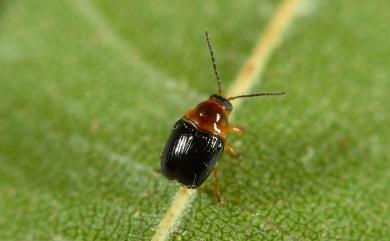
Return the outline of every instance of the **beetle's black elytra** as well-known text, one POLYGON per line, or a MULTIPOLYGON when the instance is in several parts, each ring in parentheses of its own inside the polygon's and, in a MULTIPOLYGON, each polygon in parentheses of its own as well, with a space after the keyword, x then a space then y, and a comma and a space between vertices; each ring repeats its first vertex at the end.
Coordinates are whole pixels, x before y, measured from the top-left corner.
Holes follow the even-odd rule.
POLYGON ((205 181, 220 158, 224 149, 224 141, 222 138, 200 131, 192 124, 180 119, 175 125, 162 156, 161 168, 163 175, 169 179, 175 179, 184 186, 188 188, 197 188, 205 181))

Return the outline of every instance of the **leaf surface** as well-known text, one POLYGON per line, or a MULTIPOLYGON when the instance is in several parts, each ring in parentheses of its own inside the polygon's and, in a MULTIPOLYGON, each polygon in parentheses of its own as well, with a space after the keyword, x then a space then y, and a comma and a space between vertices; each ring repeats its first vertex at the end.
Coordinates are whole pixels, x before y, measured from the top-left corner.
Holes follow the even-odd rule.
MULTIPOLYGON (((216 87, 203 32, 207 27, 210 31, 225 91, 247 59, 259 35, 280 3, 275 1, 191 1, 154 2, 142 1, 60 1, 2 1, 0 8, 0 240, 150 240, 178 188, 176 183, 167 181, 155 171, 159 166, 159 156, 172 126, 183 113, 215 91, 216 87)), ((284 42, 276 51, 254 91, 287 91, 287 96, 247 100, 236 112, 234 122, 248 128, 246 136, 229 139, 241 153, 240 159, 233 159, 225 155, 218 166, 221 172, 220 185, 225 205, 219 206, 215 203, 211 178, 202 188, 171 237, 172 240, 383 240, 390 238, 390 171, 387 147, 389 143, 389 101, 390 55, 387 1, 331 1, 311 1, 300 10, 300 16, 288 32, 284 42)))

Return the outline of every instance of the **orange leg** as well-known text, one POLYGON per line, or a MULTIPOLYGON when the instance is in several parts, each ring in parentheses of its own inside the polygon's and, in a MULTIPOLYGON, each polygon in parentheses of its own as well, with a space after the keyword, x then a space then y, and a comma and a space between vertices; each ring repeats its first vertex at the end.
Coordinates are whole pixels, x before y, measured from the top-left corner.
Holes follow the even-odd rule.
POLYGON ((229 126, 229 130, 228 132, 233 134, 242 135, 245 133, 245 129, 241 127, 233 125, 231 125, 229 126))
POLYGON ((216 168, 214 168, 212 172, 213 172, 214 182, 214 191, 217 201, 218 204, 222 204, 223 202, 221 196, 219 192, 218 185, 218 172, 216 168))
POLYGON ((231 144, 226 141, 225 143, 225 147, 227 148, 229 155, 233 157, 233 158, 237 158, 239 155, 240 154, 236 151, 235 150, 231 144))

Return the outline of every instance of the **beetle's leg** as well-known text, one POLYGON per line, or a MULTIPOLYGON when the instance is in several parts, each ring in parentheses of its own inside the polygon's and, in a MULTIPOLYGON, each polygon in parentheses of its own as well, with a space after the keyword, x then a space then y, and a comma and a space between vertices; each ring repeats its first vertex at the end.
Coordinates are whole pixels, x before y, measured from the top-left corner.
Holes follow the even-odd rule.
POLYGON ((233 158, 237 158, 239 155, 240 154, 236 151, 235 150, 231 144, 226 141, 225 143, 225 147, 227 148, 229 155, 233 157, 233 158))
POLYGON ((218 185, 218 171, 215 167, 212 172, 213 172, 214 182, 214 191, 217 201, 218 204, 222 204, 223 203, 222 200, 219 190, 218 185))
POLYGON ((241 127, 233 125, 229 125, 229 129, 228 132, 233 134, 242 135, 245 133, 245 129, 241 127))

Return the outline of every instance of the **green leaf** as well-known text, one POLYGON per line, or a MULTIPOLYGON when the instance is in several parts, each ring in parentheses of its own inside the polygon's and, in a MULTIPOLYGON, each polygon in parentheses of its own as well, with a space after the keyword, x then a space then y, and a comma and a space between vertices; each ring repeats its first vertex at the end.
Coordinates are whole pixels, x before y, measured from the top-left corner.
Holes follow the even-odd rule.
MULTIPOLYGON (((160 2, 140 1, 35 0, 31 1, 2 1, 0 5, 0 240, 151 240, 179 185, 164 179, 156 170, 159 166, 159 155, 174 123, 186 111, 215 91, 216 86, 203 33, 207 27, 210 31, 225 91, 250 54, 258 37, 276 10, 280 1, 182 1, 160 2)), ((390 89, 390 40, 388 5, 387 0, 369 1, 332 1, 311 1, 300 10, 300 17, 289 30, 284 42, 274 53, 262 79, 253 90, 286 91, 287 96, 247 100, 236 110, 234 122, 249 129, 246 135, 229 139, 242 155, 236 160, 225 155, 218 166, 220 170, 220 187, 225 203, 221 207, 214 200, 212 178, 202 187, 170 239, 187 240, 384 240, 390 238, 390 169, 387 148, 389 144, 389 99, 386 92, 390 89)))

